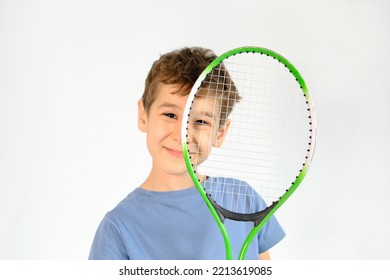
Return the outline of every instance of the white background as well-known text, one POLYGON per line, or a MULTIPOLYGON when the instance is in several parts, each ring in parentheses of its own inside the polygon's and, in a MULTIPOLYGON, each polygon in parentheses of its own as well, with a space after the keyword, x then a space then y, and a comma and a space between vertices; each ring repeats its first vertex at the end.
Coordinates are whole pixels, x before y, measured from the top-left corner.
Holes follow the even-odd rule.
POLYGON ((183 0, 103 1, 81 0, 55 1, 0 0, 0 259, 86 259, 96 229, 103 215, 143 181, 150 166, 150 159, 144 143, 145 137, 136 127, 137 102, 143 91, 144 79, 152 63, 161 53, 185 46, 205 46, 219 54, 237 46, 256 45, 272 49, 284 55, 300 70, 314 99, 318 118, 318 140, 314 161, 307 177, 295 194, 277 214, 287 233, 287 237, 271 251, 273 259, 390 259, 389 185, 390 173, 390 79, 389 75, 390 57, 390 3, 386 1, 311 1, 207 0, 187 1, 183 0))

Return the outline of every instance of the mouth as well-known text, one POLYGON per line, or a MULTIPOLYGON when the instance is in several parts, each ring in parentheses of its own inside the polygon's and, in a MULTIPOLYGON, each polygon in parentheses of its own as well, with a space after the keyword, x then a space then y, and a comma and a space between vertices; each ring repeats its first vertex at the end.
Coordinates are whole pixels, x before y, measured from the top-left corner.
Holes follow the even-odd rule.
POLYGON ((169 147, 164 147, 164 148, 168 153, 174 157, 179 159, 183 159, 183 152, 181 150, 168 148, 169 147))

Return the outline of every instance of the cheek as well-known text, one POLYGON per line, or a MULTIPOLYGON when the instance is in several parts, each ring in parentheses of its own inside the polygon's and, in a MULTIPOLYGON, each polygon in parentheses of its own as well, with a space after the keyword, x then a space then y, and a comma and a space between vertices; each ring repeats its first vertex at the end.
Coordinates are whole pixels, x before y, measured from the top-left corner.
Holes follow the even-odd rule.
POLYGON ((149 125, 147 129, 147 145, 149 149, 149 150, 153 150, 160 146, 160 142, 169 135, 169 129, 165 126, 157 122, 149 122, 155 124, 153 125, 149 125))
POLYGON ((199 148, 204 156, 210 154, 212 146, 214 140, 210 132, 206 132, 208 133, 203 133, 199 135, 198 142, 199 148))

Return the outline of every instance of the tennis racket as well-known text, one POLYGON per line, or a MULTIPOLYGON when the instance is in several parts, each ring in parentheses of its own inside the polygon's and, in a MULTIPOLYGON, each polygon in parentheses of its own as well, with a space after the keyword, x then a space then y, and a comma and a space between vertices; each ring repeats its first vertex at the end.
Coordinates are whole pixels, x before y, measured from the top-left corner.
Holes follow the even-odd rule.
POLYGON ((196 187, 203 198, 223 235, 226 251, 226 259, 232 259, 232 247, 228 233, 224 225, 224 219, 247 222, 253 222, 253 227, 243 243, 238 259, 245 259, 249 244, 279 207, 286 201, 302 182, 308 170, 314 152, 315 132, 314 108, 305 83, 298 71, 289 61, 279 54, 271 50, 258 47, 242 47, 231 50, 216 58, 200 75, 191 90, 184 110, 181 134, 183 153, 188 171, 196 187))

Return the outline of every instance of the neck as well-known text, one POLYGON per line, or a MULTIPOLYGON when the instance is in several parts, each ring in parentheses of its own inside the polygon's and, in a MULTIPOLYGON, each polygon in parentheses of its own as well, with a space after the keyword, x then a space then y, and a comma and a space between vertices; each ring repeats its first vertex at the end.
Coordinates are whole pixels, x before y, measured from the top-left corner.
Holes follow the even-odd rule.
POLYGON ((141 186, 141 188, 154 191, 170 191, 181 190, 189 188, 195 186, 189 174, 187 173, 182 174, 178 175, 174 175, 158 172, 152 169, 148 177, 141 186))

